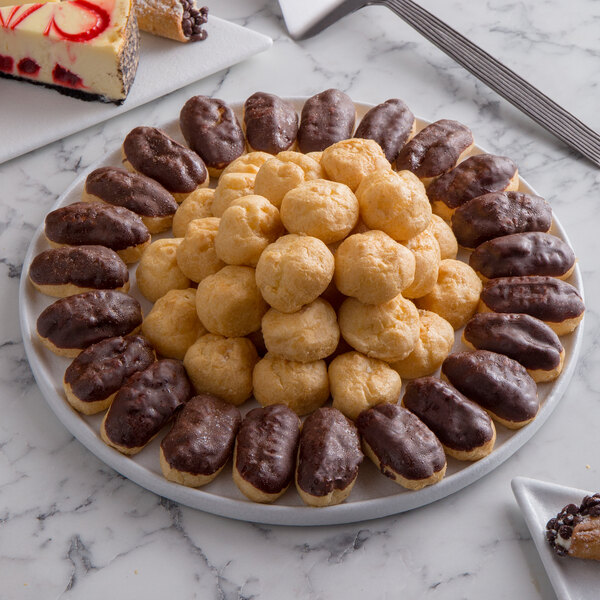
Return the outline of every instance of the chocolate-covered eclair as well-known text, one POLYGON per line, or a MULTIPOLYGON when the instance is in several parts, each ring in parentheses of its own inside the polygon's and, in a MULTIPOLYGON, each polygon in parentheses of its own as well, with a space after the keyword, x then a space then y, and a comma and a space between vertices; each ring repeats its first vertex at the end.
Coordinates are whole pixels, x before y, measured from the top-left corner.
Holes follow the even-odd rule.
POLYGON ((396 165, 396 170, 409 170, 419 177, 426 187, 437 177, 446 173, 455 167, 470 151, 473 145, 473 136, 469 128, 455 120, 442 119, 428 125, 414 136, 402 149, 398 155, 396 165))
POLYGON ((116 395, 102 422, 100 433, 104 442, 124 454, 133 455, 142 450, 173 417, 177 408, 186 403, 192 394, 192 388, 182 363, 172 359, 163 359, 153 363, 143 371, 138 372, 131 376, 116 395))
POLYGON ((87 348, 78 355, 65 371, 63 385, 67 399, 73 408, 88 415, 100 412, 109 407, 117 392, 131 375, 145 369, 155 361, 154 349, 147 339, 139 335, 119 336, 105 339, 87 348))
POLYGON ((482 291, 479 311, 484 312, 488 311, 500 313, 524 313, 537 318, 549 325, 558 335, 563 335, 571 332, 578 326, 584 315, 585 307, 582 299, 575 287, 562 280, 547 276, 528 276, 524 277, 508 277, 493 279, 485 284, 482 291))
POLYGON ((481 154, 467 158, 446 174, 439 176, 428 188, 428 196, 432 204, 433 212, 445 219, 449 220, 456 209, 471 199, 487 193, 517 190, 519 183, 517 166, 510 158, 488 154, 481 154))
POLYGON ((162 472, 167 479, 190 487, 200 487, 212 481, 222 470, 232 454, 235 439, 241 420, 240 412, 236 407, 212 395, 206 394, 192 397, 179 413, 170 431, 161 442, 160 451, 160 461, 162 472))
POLYGON ((68 246, 50 249, 38 254, 31 263, 29 270, 29 279, 36 289, 42 293, 51 296, 60 298, 87 291, 105 289, 127 292, 130 286, 129 279, 129 272, 126 265, 116 252, 103 246, 93 245, 89 246, 68 246))
POLYGON ((153 127, 135 127, 126 137, 122 146, 123 162, 127 169, 143 174, 155 180, 174 196, 176 202, 181 202, 192 192, 201 187, 207 186, 209 182, 208 171, 201 157, 195 152, 178 143, 161 130, 153 127))
POLYGON ((294 412, 283 404, 276 404, 261 408, 256 408, 247 413, 239 429, 234 450, 233 479, 242 493, 254 502, 267 503, 273 502, 287 490, 293 477, 301 424, 300 420, 294 412))
POLYGON ((295 479, 299 495, 307 505, 321 507, 342 503, 350 493, 358 475, 359 466, 363 459, 358 432, 354 424, 337 409, 323 406, 308 416, 303 425, 300 439, 295 479))
POLYGON ((362 438, 364 452, 384 475, 390 478, 403 487, 414 490, 418 490, 438 482, 444 477, 447 463, 443 448, 440 442, 430 429, 410 411, 395 404, 383 403, 363 411, 358 417, 357 426, 362 438))
POLYGON ((506 191, 484 194, 474 198, 457 208, 452 217, 452 228, 459 244, 467 248, 474 248, 482 243, 495 238, 507 235, 531 231, 549 232, 552 224, 552 211, 548 203, 541 197, 516 191, 506 191))
POLYGON ((486 410, 494 420, 511 429, 523 427, 534 419, 539 409, 539 402, 536 383, 520 363, 507 356, 485 350, 477 350, 473 352, 461 352, 452 354, 446 358, 442 366, 442 372, 456 389, 486 410))
POLYGON ((136 332, 142 323, 142 312, 139 302, 134 298, 124 293, 110 290, 96 290, 61 298, 46 308, 39 316, 37 322, 37 332, 43 344, 58 355, 74 358, 85 348, 106 338, 130 334, 136 332))
POLYGON ((138 261, 146 248, 150 243, 151 235, 139 216, 127 209, 119 206, 114 206, 101 202, 78 202, 53 210, 45 218, 45 234, 51 245, 55 246, 70 245, 76 246, 87 245, 99 245, 107 247, 115 251, 126 264, 138 261))
POLYGON ((113 205, 124 207, 139 215, 146 226, 151 233, 157 233, 170 229, 178 205, 171 194, 156 181, 139 173, 131 172, 116 167, 102 167, 93 171, 87 176, 82 196, 83 201, 95 202, 100 201, 113 205))
POLYGON ((402 148, 414 133, 416 128, 416 121, 413 114, 405 103, 399 99, 390 99, 370 109, 363 117, 353 137, 375 140, 380 145, 390 163, 394 162, 402 148))
POLYGON ((184 105, 180 113, 180 127, 184 137, 189 145, 202 159, 205 163, 211 176, 218 177, 224 168, 244 153, 246 145, 244 135, 238 120, 233 111, 223 100, 206 96, 200 95, 190 98, 184 105))
POLYGON ((301 119, 297 138, 300 151, 305 153, 322 151, 334 143, 344 139, 351 138, 354 130, 356 111, 353 101, 343 92, 336 89, 329 89, 309 98, 305 103, 301 115, 301 119))
POLYGON ((489 416, 484 410, 446 382, 432 376, 429 376, 409 381, 401 404, 413 413, 427 425, 439 439, 447 454, 459 460, 475 461, 487 456, 493 449, 496 437, 496 430, 489 416))
POLYGON ((256 92, 245 101, 244 108, 244 123, 247 143, 250 151, 261 151, 274 154, 291 149, 296 140, 299 122, 298 114, 292 105, 275 95, 262 92, 256 92))
POLYGON ((508 356, 523 365, 527 370, 530 376, 537 382, 550 381, 558 377, 562 369, 565 353, 564 349, 556 333, 547 325, 538 319, 526 314, 494 313, 481 313, 474 316, 465 327, 462 338, 464 343, 471 348, 487 350, 508 356))
POLYGON ((547 233, 537 232, 524 232, 495 238, 479 245, 470 256, 469 264, 483 280, 503 277, 541 275, 567 279, 572 273, 575 266, 575 255, 572 249, 563 241, 557 237, 547 233))

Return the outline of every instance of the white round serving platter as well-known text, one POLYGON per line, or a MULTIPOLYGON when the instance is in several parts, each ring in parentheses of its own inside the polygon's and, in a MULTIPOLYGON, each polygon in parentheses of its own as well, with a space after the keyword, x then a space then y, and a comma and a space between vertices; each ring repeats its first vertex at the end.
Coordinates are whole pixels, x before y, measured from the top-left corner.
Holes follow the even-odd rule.
MULTIPOLYGON (((99 435, 102 414, 87 417, 74 411, 65 399, 62 384, 63 373, 71 360, 56 356, 42 345, 36 334, 36 322, 40 313, 56 299, 45 296, 35 290, 27 276, 32 258, 49 247, 44 235, 42 223, 35 233, 25 256, 19 290, 20 321, 25 350, 34 375, 42 394, 58 418, 72 434, 98 458, 124 476, 145 488, 181 504, 215 514, 241 520, 277 525, 305 526, 342 524, 381 517, 406 511, 437 501, 475 482, 505 461, 534 435, 548 418, 562 397, 574 372, 583 336, 583 321, 575 332, 561 338, 566 354, 563 372, 555 382, 538 385, 541 407, 536 419, 523 429, 512 431, 498 425, 496 447, 490 455, 476 463, 463 463, 449 457, 446 477, 439 483, 418 491, 405 490, 381 474, 367 458, 363 461, 356 484, 348 500, 340 505, 323 508, 311 508, 304 506, 293 485, 276 503, 270 505, 256 504, 246 499, 234 484, 231 475, 231 461, 213 482, 199 489, 188 488, 168 481, 161 475, 158 447, 168 428, 163 431, 141 452, 133 457, 126 456, 104 444, 99 435)), ((118 148, 80 175, 58 200, 52 209, 79 201, 87 174, 102 165, 121 166, 121 152, 118 148)), ((135 285, 135 265, 130 269, 131 293, 141 302, 145 315, 152 305, 140 295, 135 285)), ((163 129, 175 139, 184 142, 176 119, 161 125, 163 129)), ((580 270, 577 266, 569 281, 584 295, 580 270)), ((555 218, 551 232, 569 243, 566 233, 555 218)), ((357 123, 372 105, 357 103, 357 123)), ((299 112, 306 98, 289 98, 299 112)), ((521 178, 519 191, 537 193, 521 178)), ((243 102, 230 104, 240 119, 243 102)), ((258 404, 252 399, 241 408, 244 413, 258 404)), ((417 130, 421 129, 430 122, 417 118, 417 130)), ((455 351, 461 349, 460 330, 456 335, 455 351)), ((486 152, 478 145, 471 154, 486 152)), ((166 237, 170 232, 153 238, 166 237)), ((464 259, 466 252, 458 256, 464 259)))

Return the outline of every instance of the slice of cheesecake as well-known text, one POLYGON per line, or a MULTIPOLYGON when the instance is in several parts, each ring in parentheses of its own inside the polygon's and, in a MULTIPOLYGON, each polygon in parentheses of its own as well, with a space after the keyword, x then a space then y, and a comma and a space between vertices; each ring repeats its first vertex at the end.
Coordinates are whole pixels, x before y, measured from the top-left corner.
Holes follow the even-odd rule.
POLYGON ((0 76, 21 80, 51 87, 62 93, 86 100, 96 100, 121 104, 126 98, 136 73, 139 51, 139 35, 132 0, 52 0, 38 3, 20 4, 14 0, 10 6, 1 6, 6 0, 0 0, 0 76))

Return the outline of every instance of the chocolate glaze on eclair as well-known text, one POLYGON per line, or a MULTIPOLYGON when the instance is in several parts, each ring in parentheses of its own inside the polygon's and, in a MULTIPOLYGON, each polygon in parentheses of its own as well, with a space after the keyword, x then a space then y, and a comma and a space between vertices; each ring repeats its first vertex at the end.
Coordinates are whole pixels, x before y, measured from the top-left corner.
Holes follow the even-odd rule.
POLYGON ((313 506, 325 506, 341 503, 349 494, 357 478, 360 464, 363 459, 358 432, 354 424, 337 409, 323 406, 308 416, 303 425, 299 445, 296 472, 296 487, 301 497, 306 504, 313 506))
POLYGON ((68 401, 77 410, 85 414, 94 414, 108 408, 117 392, 131 375, 145 369, 155 361, 154 349, 147 339, 139 335, 131 335, 125 337, 119 336, 105 339, 87 348, 78 355, 64 372, 63 384, 68 401))
POLYGON ((495 238, 507 235, 531 231, 549 232, 552 224, 552 211, 548 203, 541 197, 516 191, 505 191, 484 194, 470 200, 457 208, 452 217, 452 228, 459 244, 467 248, 474 248, 482 243, 495 238))
POLYGON ((116 395, 103 421, 101 428, 101 436, 104 442, 125 454, 132 455, 142 450, 174 415, 175 411, 189 399, 192 393, 192 387, 181 362, 171 359, 163 359, 155 362, 143 371, 133 374, 116 395))
POLYGON ((495 420, 512 429, 522 427, 534 419, 539 409, 539 402, 536 383, 519 362, 504 355, 484 350, 477 350, 473 352, 461 352, 452 354, 446 358, 442 366, 442 372, 456 389, 486 410, 495 420))
POLYGON ((358 417, 357 426, 362 438, 365 454, 370 457, 382 473, 404 487, 415 490, 431 485, 442 479, 446 470, 446 459, 442 445, 433 432, 416 416, 408 410, 396 404, 382 403, 363 411, 358 417))
POLYGON ((450 385, 436 377, 430 376, 409 381, 401 404, 413 413, 427 425, 439 439, 447 454, 459 460, 479 460, 491 452, 495 443, 496 433, 493 423, 485 411, 450 385))
POLYGON ((256 502, 273 502, 286 491, 292 481, 294 470, 301 423, 296 413, 283 404, 276 404, 260 408, 255 408, 248 413, 242 422, 237 436, 234 457, 233 477, 240 490, 250 499, 256 502))
POLYGON ((190 399, 176 417, 173 427, 161 442, 160 453, 160 460, 163 473, 167 479, 191 487, 199 487, 210 482, 220 473, 232 454, 236 435, 241 421, 241 415, 237 408, 210 394, 203 394, 190 399))
POLYGON ((85 348, 106 338, 134 333, 142 323, 142 314, 139 302, 134 298, 124 293, 110 290, 96 290, 62 298, 47 307, 40 315, 37 321, 37 331, 43 343, 54 352, 62 356, 75 357, 85 348))
POLYGON ((406 104, 401 99, 390 99, 370 109, 363 117, 353 137, 371 139, 377 142, 383 150, 387 159, 392 163, 396 160, 398 154, 415 130, 415 117, 406 104))
POLYGON ((102 289, 108 289, 127 292, 129 288, 129 272, 126 265, 116 252, 103 246, 92 245, 88 246, 68 246, 50 249, 38 254, 31 263, 29 270, 29 278, 33 285, 42 293, 56 297, 64 297, 86 291, 102 289))

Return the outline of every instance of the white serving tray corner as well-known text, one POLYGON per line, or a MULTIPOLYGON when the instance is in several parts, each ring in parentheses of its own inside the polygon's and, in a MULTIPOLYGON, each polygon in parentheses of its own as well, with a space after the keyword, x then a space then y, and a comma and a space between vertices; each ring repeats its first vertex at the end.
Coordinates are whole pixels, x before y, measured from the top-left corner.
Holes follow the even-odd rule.
POLYGON ((208 37, 202 42, 182 43, 142 33, 140 45, 140 59, 136 77, 126 102, 119 106, 97 102, 88 102, 62 95, 54 90, 13 80, 0 79, 0 129, 2 141, 0 145, 0 163, 11 159, 121 114, 215 73, 267 49, 273 44, 269 37, 218 18, 210 16, 207 25, 208 37))
POLYGON ((545 524, 569 503, 580 504, 585 495, 591 495, 588 491, 524 477, 517 477, 512 480, 512 489, 521 510, 545 569, 559 600, 591 600, 600 598, 600 564, 596 561, 557 556, 545 539, 545 524))

